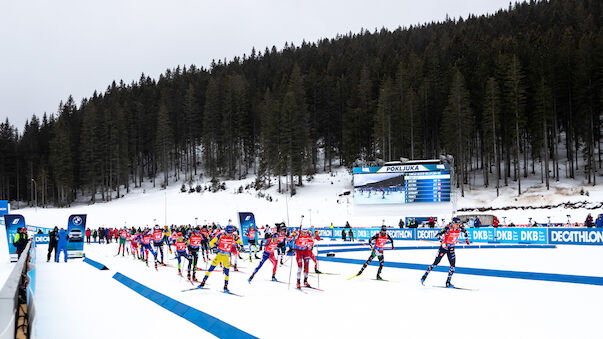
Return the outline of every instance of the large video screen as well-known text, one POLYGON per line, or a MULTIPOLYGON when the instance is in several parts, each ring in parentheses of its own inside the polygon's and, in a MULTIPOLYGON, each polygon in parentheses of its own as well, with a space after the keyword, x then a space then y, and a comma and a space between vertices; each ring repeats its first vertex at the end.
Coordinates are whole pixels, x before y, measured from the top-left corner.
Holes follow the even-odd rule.
POLYGON ((353 171, 354 191, 354 204, 367 205, 421 203, 432 203, 449 202, 451 189, 450 182, 450 169, 448 164, 428 164, 424 165, 405 165, 374 167, 355 167, 353 171))

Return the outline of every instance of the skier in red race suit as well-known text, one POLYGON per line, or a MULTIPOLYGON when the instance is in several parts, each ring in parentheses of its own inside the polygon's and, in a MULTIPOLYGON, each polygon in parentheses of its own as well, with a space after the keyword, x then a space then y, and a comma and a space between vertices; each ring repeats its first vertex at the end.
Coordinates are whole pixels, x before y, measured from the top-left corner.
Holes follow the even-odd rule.
POLYGON ((394 247, 393 239, 387 234, 387 230, 386 226, 382 226, 381 231, 373 236, 369 241, 369 245, 372 249, 371 255, 363 265, 359 272, 358 271, 357 276, 361 275, 363 271, 369 264, 373 259, 376 255, 378 258, 380 263, 378 271, 376 278, 378 280, 383 280, 380 274, 382 270, 384 263, 384 257, 383 253, 385 246, 388 241, 391 242, 391 248, 393 251, 394 247))
POLYGON ((277 270, 277 266, 278 262, 274 254, 274 252, 279 244, 279 234, 274 234, 265 246, 264 249, 263 256, 260 262, 248 280, 250 284, 255 275, 263 265, 266 260, 270 260, 273 265, 272 281, 277 281, 275 275, 277 270))
POLYGON ((298 265, 297 280, 297 289, 301 288, 301 273, 303 267, 304 273, 304 286, 311 287, 308 281, 309 264, 312 254, 311 249, 312 241, 312 237, 308 230, 301 230, 299 235, 292 240, 292 247, 295 249, 297 265, 298 265))
MULTIPOLYGON (((182 276, 181 269, 181 258, 183 257, 189 259, 189 261, 193 259, 188 255, 187 250, 187 244, 182 234, 183 233, 177 233, 175 232, 171 234, 176 234, 176 240, 174 244, 176 249, 176 256, 178 263, 178 274, 182 276)), ((189 280, 190 278, 190 272, 189 274, 189 280)))
POLYGON ((200 229, 197 225, 194 230, 193 233, 187 241, 189 253, 189 261, 188 266, 187 279, 191 280, 191 269, 192 273, 193 281, 197 281, 196 275, 198 258, 198 253, 202 239, 201 232, 200 234, 200 229))
POLYGON ((454 217, 451 225, 447 226, 438 233, 438 237, 443 236, 439 250, 439 252, 433 264, 429 266, 427 270, 420 280, 423 285, 429 273, 437 266, 445 254, 447 255, 450 265, 448 276, 446 283, 446 287, 455 288, 451 283, 451 278, 455 270, 455 245, 462 231, 465 236, 467 245, 469 245, 468 235, 464 227, 460 225, 460 218, 454 217))

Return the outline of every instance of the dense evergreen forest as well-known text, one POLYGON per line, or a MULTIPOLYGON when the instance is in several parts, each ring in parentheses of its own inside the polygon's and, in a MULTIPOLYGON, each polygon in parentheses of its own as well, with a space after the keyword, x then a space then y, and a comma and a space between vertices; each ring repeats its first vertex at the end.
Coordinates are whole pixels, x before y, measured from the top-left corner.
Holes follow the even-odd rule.
POLYGON ((508 9, 488 16, 475 16, 390 30, 361 31, 318 41, 256 51, 230 61, 214 61, 208 69, 192 66, 169 69, 156 80, 144 75, 131 84, 113 82, 104 93, 95 93, 78 104, 70 97, 61 102, 55 115, 32 116, 20 133, 8 120, 0 125, 0 199, 65 207, 81 196, 108 201, 146 182, 165 187, 169 182, 194 183, 198 180, 244 178, 249 173, 257 174, 256 188, 264 188, 278 178, 279 189, 295 194, 295 189, 319 171, 329 171, 334 164, 352 167, 355 161, 437 158, 443 154, 453 154, 458 183, 462 193, 470 171, 483 171, 485 185, 493 188, 513 183, 521 194, 521 178, 540 172, 543 182, 582 175, 593 185, 602 165, 601 155, 603 88, 603 33, 601 29, 601 2, 597 0, 551 0, 510 5, 508 9))

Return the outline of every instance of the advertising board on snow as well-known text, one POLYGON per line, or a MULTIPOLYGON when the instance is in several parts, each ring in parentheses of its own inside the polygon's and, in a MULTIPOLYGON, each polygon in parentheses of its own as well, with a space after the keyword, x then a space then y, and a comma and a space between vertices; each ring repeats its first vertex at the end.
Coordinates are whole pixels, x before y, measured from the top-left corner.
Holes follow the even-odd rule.
POLYGON ((71 215, 68 219, 68 226, 67 230, 69 237, 67 248, 68 257, 71 258, 84 257, 84 238, 86 226, 86 214, 80 214, 78 215, 71 215))
POLYGON ((18 260, 17 249, 13 244, 13 241, 17 232, 19 228, 26 227, 25 219, 22 215, 16 214, 5 214, 3 217, 5 225, 8 244, 8 248, 11 262, 15 262, 18 260))
POLYGON ((244 245, 248 245, 247 233, 250 227, 252 226, 256 227, 256 232, 257 230, 254 214, 250 212, 238 212, 240 227, 241 235, 241 239, 244 245))
POLYGON ((603 245, 603 229, 548 229, 549 235, 549 244, 566 244, 589 245, 603 245))

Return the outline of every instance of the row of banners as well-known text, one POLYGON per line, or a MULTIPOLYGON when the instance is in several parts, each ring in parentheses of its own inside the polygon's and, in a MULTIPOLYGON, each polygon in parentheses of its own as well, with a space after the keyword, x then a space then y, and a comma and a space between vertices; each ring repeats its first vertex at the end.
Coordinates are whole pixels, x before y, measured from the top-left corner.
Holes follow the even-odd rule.
MULTIPOLYGON (((68 219, 67 231, 69 238, 67 245, 68 258, 84 257, 84 238, 86 226, 86 214, 79 214, 77 215, 71 215, 68 219)), ((25 218, 21 215, 17 214, 5 214, 3 217, 7 237, 9 253, 11 261, 18 261, 17 250, 13 243, 16 234, 20 228, 27 227, 28 231, 36 232, 38 229, 47 230, 51 229, 32 226, 26 226, 25 218)), ((34 238, 37 245, 40 244, 48 243, 50 239, 48 234, 35 234, 34 238)))
MULTIPOLYGON (((495 242, 499 243, 544 244, 563 244, 586 245, 603 245, 603 229, 581 228, 501 228, 486 227, 488 228, 471 228, 467 229, 468 237, 471 242, 484 243, 495 242)), ((440 229, 388 229, 387 233, 395 240, 422 240, 433 241, 437 240, 437 235, 440 229)), ((352 229, 355 240, 367 240, 375 234, 379 232, 381 228, 368 228, 366 229, 352 229)), ((342 237, 342 232, 343 228, 318 228, 319 235, 324 238, 329 238, 338 239, 342 237)), ((466 239, 463 234, 458 240, 463 241, 466 239)), ((346 237, 349 230, 350 229, 346 229, 346 237)))

